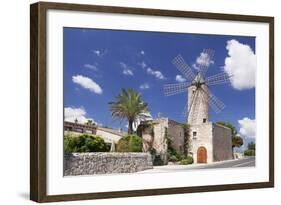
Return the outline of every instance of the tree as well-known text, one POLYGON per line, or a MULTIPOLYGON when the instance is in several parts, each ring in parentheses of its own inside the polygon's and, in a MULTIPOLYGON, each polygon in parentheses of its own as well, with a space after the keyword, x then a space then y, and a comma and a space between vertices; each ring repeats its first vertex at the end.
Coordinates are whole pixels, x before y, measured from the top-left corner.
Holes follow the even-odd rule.
POLYGON ((232 138, 232 145, 233 149, 235 147, 241 147, 243 144, 243 138, 238 135, 234 136, 232 138))
POLYGON ((115 102, 109 102, 111 114, 113 118, 114 119, 118 119, 125 120, 125 118, 128 122, 128 134, 133 134, 133 122, 138 118, 145 118, 146 116, 147 115, 143 114, 148 112, 148 104, 144 102, 143 102, 141 94, 136 91, 132 89, 127 89, 129 90, 122 89, 120 94, 117 96, 115 102))
POLYGON ((236 147, 241 147, 243 144, 243 138, 239 136, 237 130, 231 123, 227 122, 219 121, 221 122, 217 122, 217 124, 227 127, 231 129, 232 139, 232 149, 234 149, 236 147))
POLYGON ((255 150, 255 144, 252 140, 251 142, 249 142, 247 146, 248 150, 255 150))
POLYGON ((64 149, 65 153, 82 152, 109 152, 110 150, 110 148, 100 136, 95 136, 84 134, 83 135, 72 137, 74 136, 66 135, 64 137, 64 149))
POLYGON ((252 142, 249 142, 247 146, 247 150, 244 151, 244 155, 247 156, 255 156, 255 144, 252 140, 252 142))
POLYGON ((136 135, 128 135, 123 137, 118 141, 117 146, 117 152, 142 152, 143 143, 142 142, 142 138, 136 135))

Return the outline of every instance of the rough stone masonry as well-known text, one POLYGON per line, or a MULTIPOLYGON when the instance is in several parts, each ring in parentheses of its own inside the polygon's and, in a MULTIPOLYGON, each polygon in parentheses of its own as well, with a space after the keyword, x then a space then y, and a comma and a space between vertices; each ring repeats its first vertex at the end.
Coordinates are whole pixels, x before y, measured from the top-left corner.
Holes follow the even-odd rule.
POLYGON ((148 153, 118 153, 98 152, 93 153, 80 153, 64 154, 64 176, 85 175, 101 174, 120 173, 131 173, 153 168, 151 155, 148 153))

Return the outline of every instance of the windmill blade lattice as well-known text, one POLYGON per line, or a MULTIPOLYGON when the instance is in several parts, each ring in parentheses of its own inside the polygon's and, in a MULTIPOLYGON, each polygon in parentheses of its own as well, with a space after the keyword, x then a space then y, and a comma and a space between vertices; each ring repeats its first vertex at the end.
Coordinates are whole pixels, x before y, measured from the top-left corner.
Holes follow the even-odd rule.
POLYGON ((192 70, 187 64, 180 54, 179 55, 175 57, 172 61, 172 62, 175 66, 188 80, 188 81, 192 81, 195 77, 195 76, 192 70))
POLYGON ((184 76, 189 82, 170 84, 164 85, 164 94, 167 96, 178 94, 184 92, 188 93, 188 88, 192 85, 195 89, 190 89, 191 98, 189 103, 187 102, 184 109, 184 113, 188 119, 188 121, 197 122, 197 116, 202 112, 201 107, 206 110, 205 106, 209 106, 217 113, 221 112, 225 107, 224 103, 221 101, 210 91, 209 86, 226 83, 229 83, 231 76, 224 72, 211 76, 205 79, 205 75, 209 67, 213 62, 214 51, 210 49, 204 49, 201 55, 204 58, 202 62, 198 64, 199 68, 197 75, 195 75, 190 67, 186 63, 182 56, 180 54, 173 59, 172 62, 176 67, 184 76))
POLYGON ((169 96, 177 94, 182 92, 186 92, 187 88, 192 84, 190 82, 186 82, 184 83, 168 84, 164 85, 164 92, 165 96, 169 96))
POLYGON ((213 85, 228 83, 230 83, 230 78, 233 76, 229 76, 227 73, 223 72, 209 77, 207 78, 206 78, 205 82, 208 86, 213 85))
POLYGON ((208 89, 208 94, 204 89, 200 89, 207 95, 208 95, 207 102, 208 100, 208 103, 213 110, 217 113, 221 112, 225 107, 224 103, 221 101, 208 89))
POLYGON ((207 56, 204 58, 207 58, 206 61, 205 65, 204 63, 199 64, 199 72, 200 72, 202 77, 206 77, 205 76, 210 65, 213 61, 214 53, 214 51, 210 49, 204 49, 202 53, 207 56))

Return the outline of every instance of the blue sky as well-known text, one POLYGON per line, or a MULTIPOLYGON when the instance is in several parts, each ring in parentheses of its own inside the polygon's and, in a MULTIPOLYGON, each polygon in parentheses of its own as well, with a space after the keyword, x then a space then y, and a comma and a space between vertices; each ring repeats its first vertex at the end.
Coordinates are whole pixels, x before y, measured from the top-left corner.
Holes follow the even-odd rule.
MULTIPOLYGON (((215 51, 214 62, 209 66, 206 77, 225 71, 237 73, 236 81, 229 84, 215 85, 210 87, 211 91, 226 105, 225 109, 217 114, 210 109, 210 120, 214 122, 219 121, 229 121, 239 130, 242 126, 238 121, 246 118, 255 121, 255 87, 251 80, 255 74, 255 66, 252 65, 255 60, 255 37, 215 35, 185 34, 171 33, 149 32, 121 31, 71 28, 64 28, 64 107, 72 109, 75 114, 75 109, 83 110, 81 115, 86 118, 90 118, 100 124, 115 128, 121 127, 125 129, 126 122, 113 121, 110 115, 108 102, 112 101, 122 88, 132 88, 142 93, 144 101, 148 103, 150 112, 154 118, 159 113, 164 117, 168 117, 179 122, 184 122, 185 118, 182 114, 186 101, 187 95, 183 93, 168 97, 163 95, 163 84, 176 83, 176 75, 184 77, 171 62, 174 57, 181 54, 190 67, 195 64, 203 49, 209 48, 215 51), (230 58, 227 64, 225 58, 230 58)), ((241 130, 244 135, 253 135, 246 131, 241 130)))

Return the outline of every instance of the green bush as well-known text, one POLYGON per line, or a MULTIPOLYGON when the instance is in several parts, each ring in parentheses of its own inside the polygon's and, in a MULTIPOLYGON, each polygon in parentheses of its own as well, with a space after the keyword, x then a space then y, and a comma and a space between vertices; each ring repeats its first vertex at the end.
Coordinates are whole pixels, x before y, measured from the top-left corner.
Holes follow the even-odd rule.
POLYGON ((174 155, 172 155, 168 157, 168 161, 175 162, 179 161, 177 157, 174 155))
POLYGON ((180 164, 183 165, 193 164, 194 160, 193 162, 193 157, 192 156, 188 156, 186 157, 180 161, 180 164))
POLYGON ((174 149, 169 149, 168 152, 168 161, 175 162, 180 161, 186 157, 184 154, 184 153, 181 152, 174 149))
POLYGON ((142 138, 136 135, 128 135, 123 137, 118 141, 117 146, 117 152, 142 152, 143 143, 142 142, 142 138))
POLYGON ((245 150, 244 152, 244 156, 255 156, 255 150, 245 150))
POLYGON ((68 135, 64 137, 64 149, 65 153, 82 152, 107 152, 110 150, 110 146, 107 145, 101 137, 97 136, 93 136, 85 134, 75 137, 69 136, 68 135))

